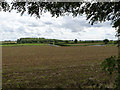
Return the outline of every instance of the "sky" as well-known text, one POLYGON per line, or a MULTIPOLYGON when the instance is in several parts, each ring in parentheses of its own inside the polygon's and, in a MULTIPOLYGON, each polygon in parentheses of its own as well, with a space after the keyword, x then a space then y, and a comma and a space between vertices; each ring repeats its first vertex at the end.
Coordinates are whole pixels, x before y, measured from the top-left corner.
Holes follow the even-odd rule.
POLYGON ((21 16, 20 13, 16 13, 16 11, 12 11, 11 13, 7 12, 2 12, 1 10, 0 15, 0 33, 1 31, 0 37, 1 35, 0 41, 11 40, 16 40, 20 38, 32 37, 37 38, 43 38, 54 39, 71 40, 77 39, 80 40, 101 40, 106 39, 113 40, 117 40, 117 37, 115 37, 116 33, 115 29, 113 28, 112 27, 108 21, 104 23, 99 23, 94 25, 90 25, 88 19, 87 21, 85 16, 82 16, 72 17, 72 15, 66 16, 61 16, 57 18, 55 17, 51 17, 51 16, 48 12, 44 14, 38 19, 33 16, 34 17, 31 17, 27 14, 26 13, 21 16))

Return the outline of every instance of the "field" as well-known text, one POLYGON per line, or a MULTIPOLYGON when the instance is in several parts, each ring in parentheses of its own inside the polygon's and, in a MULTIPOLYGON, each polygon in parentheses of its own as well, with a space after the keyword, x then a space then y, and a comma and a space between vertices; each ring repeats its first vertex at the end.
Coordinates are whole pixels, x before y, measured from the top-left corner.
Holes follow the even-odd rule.
POLYGON ((117 47, 113 46, 87 46, 59 47, 49 46, 45 45, 47 46, 10 46, 2 47, 2 66, 3 70, 2 74, 3 82, 3 88, 73 88, 84 87, 88 88, 93 87, 112 87, 113 81, 114 81, 114 77, 109 76, 108 74, 102 71, 100 67, 100 63, 106 58, 115 55, 116 57, 117 53, 117 47))
POLYGON ((4 44, 0 44, 0 46, 44 46, 49 44, 47 44, 35 43, 27 43, 23 44, 11 43, 2 43, 4 44))

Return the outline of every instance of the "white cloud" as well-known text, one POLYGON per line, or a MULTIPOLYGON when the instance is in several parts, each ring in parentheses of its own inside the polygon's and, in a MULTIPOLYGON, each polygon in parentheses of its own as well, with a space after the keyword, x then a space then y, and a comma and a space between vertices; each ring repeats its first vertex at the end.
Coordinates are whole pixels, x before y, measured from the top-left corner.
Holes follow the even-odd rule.
POLYGON ((35 17, 31 17, 27 15, 20 16, 20 14, 14 11, 10 13, 8 12, 0 12, 0 32, 2 32, 2 37, 0 40, 15 40, 22 37, 41 37, 48 38, 65 39, 75 39, 86 40, 87 39, 92 40, 102 40, 106 38, 111 39, 118 39, 116 38, 115 37, 115 29, 111 27, 109 22, 98 24, 92 26, 85 20, 85 16, 79 16, 74 18, 70 15, 71 16, 58 17, 60 18, 50 17, 52 16, 48 13, 42 15, 40 19, 36 19, 35 17))

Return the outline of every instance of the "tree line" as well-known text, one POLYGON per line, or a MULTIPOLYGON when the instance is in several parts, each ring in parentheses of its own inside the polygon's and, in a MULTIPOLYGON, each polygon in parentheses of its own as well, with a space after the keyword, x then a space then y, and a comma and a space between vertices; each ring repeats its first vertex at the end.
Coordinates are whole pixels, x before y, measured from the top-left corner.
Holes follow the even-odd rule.
POLYGON ((53 44, 70 44, 83 43, 98 43, 111 44, 117 44, 118 43, 117 39, 116 41, 106 39, 102 40, 85 40, 85 41, 74 39, 76 40, 66 40, 52 39, 38 38, 19 38, 21 39, 17 39, 17 43, 19 44, 30 43, 40 43, 53 44))
POLYGON ((17 43, 46 43, 59 42, 64 42, 61 40, 55 39, 51 39, 39 38, 19 38, 21 39, 17 39, 17 43))

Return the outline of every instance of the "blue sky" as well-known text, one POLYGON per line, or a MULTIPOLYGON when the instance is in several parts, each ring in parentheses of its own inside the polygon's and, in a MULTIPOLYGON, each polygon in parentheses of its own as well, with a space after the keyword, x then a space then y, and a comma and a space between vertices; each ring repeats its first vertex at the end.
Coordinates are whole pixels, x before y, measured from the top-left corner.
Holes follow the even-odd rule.
POLYGON ((51 17, 51 16, 48 12, 42 15, 40 19, 36 19, 35 17, 31 17, 25 13, 23 16, 22 16, 14 11, 10 12, 12 13, 6 12, 0 12, 0 31, 2 35, 2 36, 0 39, 0 41, 5 40, 16 40, 20 38, 31 37, 41 37, 55 39, 72 40, 76 39, 83 40, 102 40, 107 38, 108 39, 115 40, 118 38, 116 37, 115 36, 116 32, 114 28, 112 28, 112 27, 108 21, 104 23, 99 23, 94 25, 90 25, 88 22, 90 21, 87 21, 85 16, 78 16, 74 18, 73 19, 72 15, 59 17, 58 18, 54 17, 51 17))

